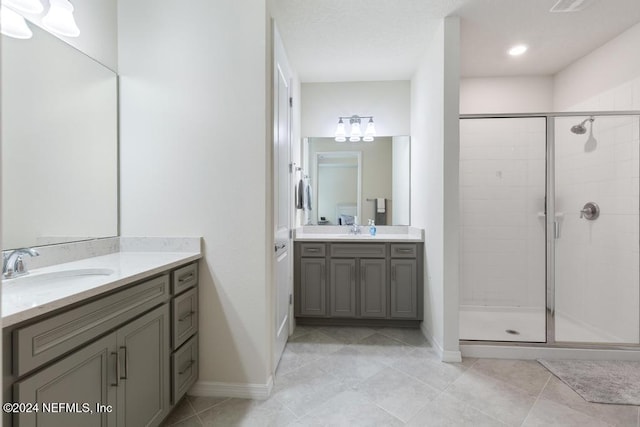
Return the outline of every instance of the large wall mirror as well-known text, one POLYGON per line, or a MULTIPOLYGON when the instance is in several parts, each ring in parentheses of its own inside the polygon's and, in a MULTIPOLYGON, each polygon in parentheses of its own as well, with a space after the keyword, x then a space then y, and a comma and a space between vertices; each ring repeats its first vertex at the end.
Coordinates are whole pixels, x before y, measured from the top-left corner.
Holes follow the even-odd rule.
POLYGON ((357 216, 360 224, 367 224, 367 219, 374 219, 378 225, 410 225, 410 136, 395 136, 393 137, 376 137, 373 142, 337 142, 332 138, 325 137, 305 138, 303 151, 305 169, 308 173, 313 195, 312 209, 305 221, 310 224, 327 225, 342 225, 349 224, 352 217, 357 216), (380 203, 384 203, 384 207, 380 210, 380 203))
POLYGON ((36 246, 118 235, 117 75, 111 70, 38 27, 31 25, 33 37, 25 41, 2 36, 2 95, 2 249, 36 246))

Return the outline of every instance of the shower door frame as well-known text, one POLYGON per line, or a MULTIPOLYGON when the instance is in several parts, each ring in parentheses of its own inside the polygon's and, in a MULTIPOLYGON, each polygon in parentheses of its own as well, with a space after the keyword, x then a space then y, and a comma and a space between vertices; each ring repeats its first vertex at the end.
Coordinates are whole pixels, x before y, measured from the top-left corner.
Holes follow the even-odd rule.
POLYGON ((487 345, 509 347, 531 347, 554 348, 618 350, 640 350, 640 344, 624 344, 608 343, 555 341, 555 249, 556 231, 558 226, 555 220, 555 118, 564 117, 603 116, 636 116, 640 117, 640 110, 625 110, 623 111, 591 111, 528 113, 480 114, 459 114, 459 120, 468 119, 538 118, 545 118, 546 127, 545 192, 545 220, 546 274, 545 293, 546 307, 545 311, 546 333, 546 342, 502 341, 480 340, 459 340, 460 345, 487 345))

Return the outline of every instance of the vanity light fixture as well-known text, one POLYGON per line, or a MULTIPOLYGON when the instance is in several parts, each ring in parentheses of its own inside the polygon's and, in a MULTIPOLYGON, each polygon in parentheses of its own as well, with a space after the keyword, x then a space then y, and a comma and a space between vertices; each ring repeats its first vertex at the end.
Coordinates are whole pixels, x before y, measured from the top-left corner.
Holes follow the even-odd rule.
POLYGON ((361 119, 365 118, 369 118, 362 140, 368 142, 373 141, 376 133, 375 130, 375 125, 373 120, 373 116, 362 116, 355 115, 348 117, 340 116, 335 134, 335 140, 338 142, 346 142, 346 136, 344 120, 348 119, 350 125, 349 142, 359 142, 362 136, 361 119))
POLYGON ((0 8, 0 32, 4 35, 14 38, 21 39, 30 39, 33 35, 24 18, 24 17, 2 4, 0 8))
POLYGON ((68 37, 77 37, 80 35, 80 31, 74 19, 73 15, 74 7, 68 0, 50 0, 50 8, 47 14, 43 17, 42 22, 44 28, 54 33, 68 37))

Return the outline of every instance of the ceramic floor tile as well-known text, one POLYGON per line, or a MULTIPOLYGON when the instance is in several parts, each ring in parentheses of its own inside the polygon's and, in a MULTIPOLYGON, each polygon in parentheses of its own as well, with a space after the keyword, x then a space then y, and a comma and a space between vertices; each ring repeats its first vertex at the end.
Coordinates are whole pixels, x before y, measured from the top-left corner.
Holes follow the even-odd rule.
POLYGON ((292 426, 303 427, 325 426, 338 427, 369 426, 373 427, 382 426, 387 427, 402 426, 404 423, 377 406, 372 402, 361 394, 354 391, 346 391, 335 396, 320 407, 293 423, 292 426))
POLYGON ((224 397, 207 397, 191 396, 187 396, 186 399, 189 403, 195 412, 198 413, 210 408, 225 401, 230 398, 224 397))
POLYGON ((311 352, 304 352, 300 354, 293 351, 290 346, 286 346, 280 360, 276 372, 276 378, 281 375, 283 375, 296 370, 322 357, 322 355, 311 352))
POLYGON ((315 364, 311 364, 293 372, 280 376, 276 380, 272 396, 292 411, 295 415, 300 416, 304 415, 323 404, 337 394, 347 390, 347 386, 344 382, 332 375, 325 372, 320 366, 322 362, 315 364))
POLYGON ((163 425, 167 426, 175 424, 179 422, 195 415, 196 413, 188 401, 188 397, 184 397, 176 406, 170 414, 164 421, 163 425))
POLYGON ((387 365, 391 365, 402 360, 407 356, 416 350, 416 348, 408 345, 389 337, 376 333, 357 342, 349 345, 349 347, 356 349, 359 354, 366 356, 373 361, 387 365))
POLYGON ((381 328, 376 331, 381 334, 395 339, 409 345, 423 347, 432 347, 428 341, 424 336, 422 332, 419 328, 381 328))
POLYGON ((443 393, 412 417, 406 425, 408 427, 436 426, 441 427, 503 427, 507 425, 499 421, 460 401, 444 393, 443 393))
POLYGON ((197 415, 193 415, 195 416, 190 417, 179 422, 171 425, 173 427, 202 427, 203 425, 201 421, 197 415))
POLYGON ((313 331, 288 341, 286 348, 287 349, 299 355, 326 355, 339 350, 346 344, 338 340, 316 330, 313 331))
POLYGON ((586 401, 578 394, 567 385, 553 375, 542 392, 541 397, 546 399, 568 407, 577 411, 606 422, 613 425, 624 426, 632 426, 637 423, 639 408, 634 406, 622 405, 615 405, 594 403, 586 401))
POLYGON ((318 366, 325 372, 338 378, 349 386, 353 386, 373 376, 385 368, 387 366, 374 359, 376 358, 359 352, 355 347, 348 346, 328 355, 317 362, 318 366))
POLYGON ((259 427, 285 426, 296 420, 296 416, 292 412, 281 403, 272 398, 265 401, 232 398, 197 415, 201 421, 203 426, 236 426, 259 427))
POLYGON ((366 327, 350 327, 328 326, 318 328, 318 332, 319 331, 346 344, 356 342, 369 336, 373 335, 375 332, 374 330, 366 327))
POLYGON ((422 408, 439 395, 439 391, 395 369, 386 366, 382 371, 358 385, 355 389, 365 395, 380 407, 401 420, 406 422, 422 408))
POLYGON ((537 401, 523 424, 523 427, 539 427, 552 426, 575 427, 590 427, 609 426, 611 425, 588 415, 552 401, 542 398, 537 401))
POLYGON ((496 419, 510 425, 520 425, 524 420, 535 402, 536 398, 516 387, 510 385, 502 381, 491 378, 470 369, 461 376, 447 388, 446 393, 496 419))
POLYGON ((314 330, 317 329, 316 327, 299 325, 296 325, 296 326, 293 332, 289 337, 289 340, 291 340, 299 337, 309 333, 314 330))
POLYGON ((464 373, 468 370, 472 363, 444 363, 430 350, 420 348, 403 358, 397 361, 391 366, 433 387, 441 391, 445 389, 464 373))
POLYGON ((536 361, 526 360, 483 359, 479 359, 473 365, 472 370, 488 376, 492 378, 506 382, 511 385, 517 387, 531 395, 537 397, 547 383, 551 376, 550 372, 536 361))

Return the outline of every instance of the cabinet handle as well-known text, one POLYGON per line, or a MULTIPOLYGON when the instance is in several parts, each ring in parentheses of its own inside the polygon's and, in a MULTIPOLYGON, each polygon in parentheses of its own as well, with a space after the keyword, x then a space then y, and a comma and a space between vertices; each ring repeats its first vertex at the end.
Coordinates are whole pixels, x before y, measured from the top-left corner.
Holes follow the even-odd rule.
POLYGON ((402 248, 398 248, 397 247, 396 252, 403 253, 412 253, 413 251, 412 249, 402 248))
POLYGON ((120 349, 123 350, 124 350, 124 376, 121 377, 121 379, 128 379, 128 355, 126 346, 121 346, 120 349))
POLYGON ((307 248, 306 251, 308 252, 312 252, 316 253, 320 251, 319 250, 318 248, 307 248))
POLYGON ((186 366, 182 368, 182 370, 178 372, 179 375, 183 375, 187 370, 191 368, 195 361, 192 358, 187 364, 186 366))
POLYGON ((111 352, 111 356, 115 356, 115 363, 116 377, 116 381, 115 383, 111 383, 111 386, 116 386, 116 387, 120 385, 120 366, 119 353, 117 352, 111 352))
POLYGON ((178 319, 178 322, 182 322, 189 318, 190 317, 194 314, 195 314, 195 311, 191 311, 189 312, 178 319))
POLYGON ((190 273, 189 275, 183 276, 178 279, 178 282, 182 283, 186 281, 190 280, 194 277, 193 273, 190 273))

